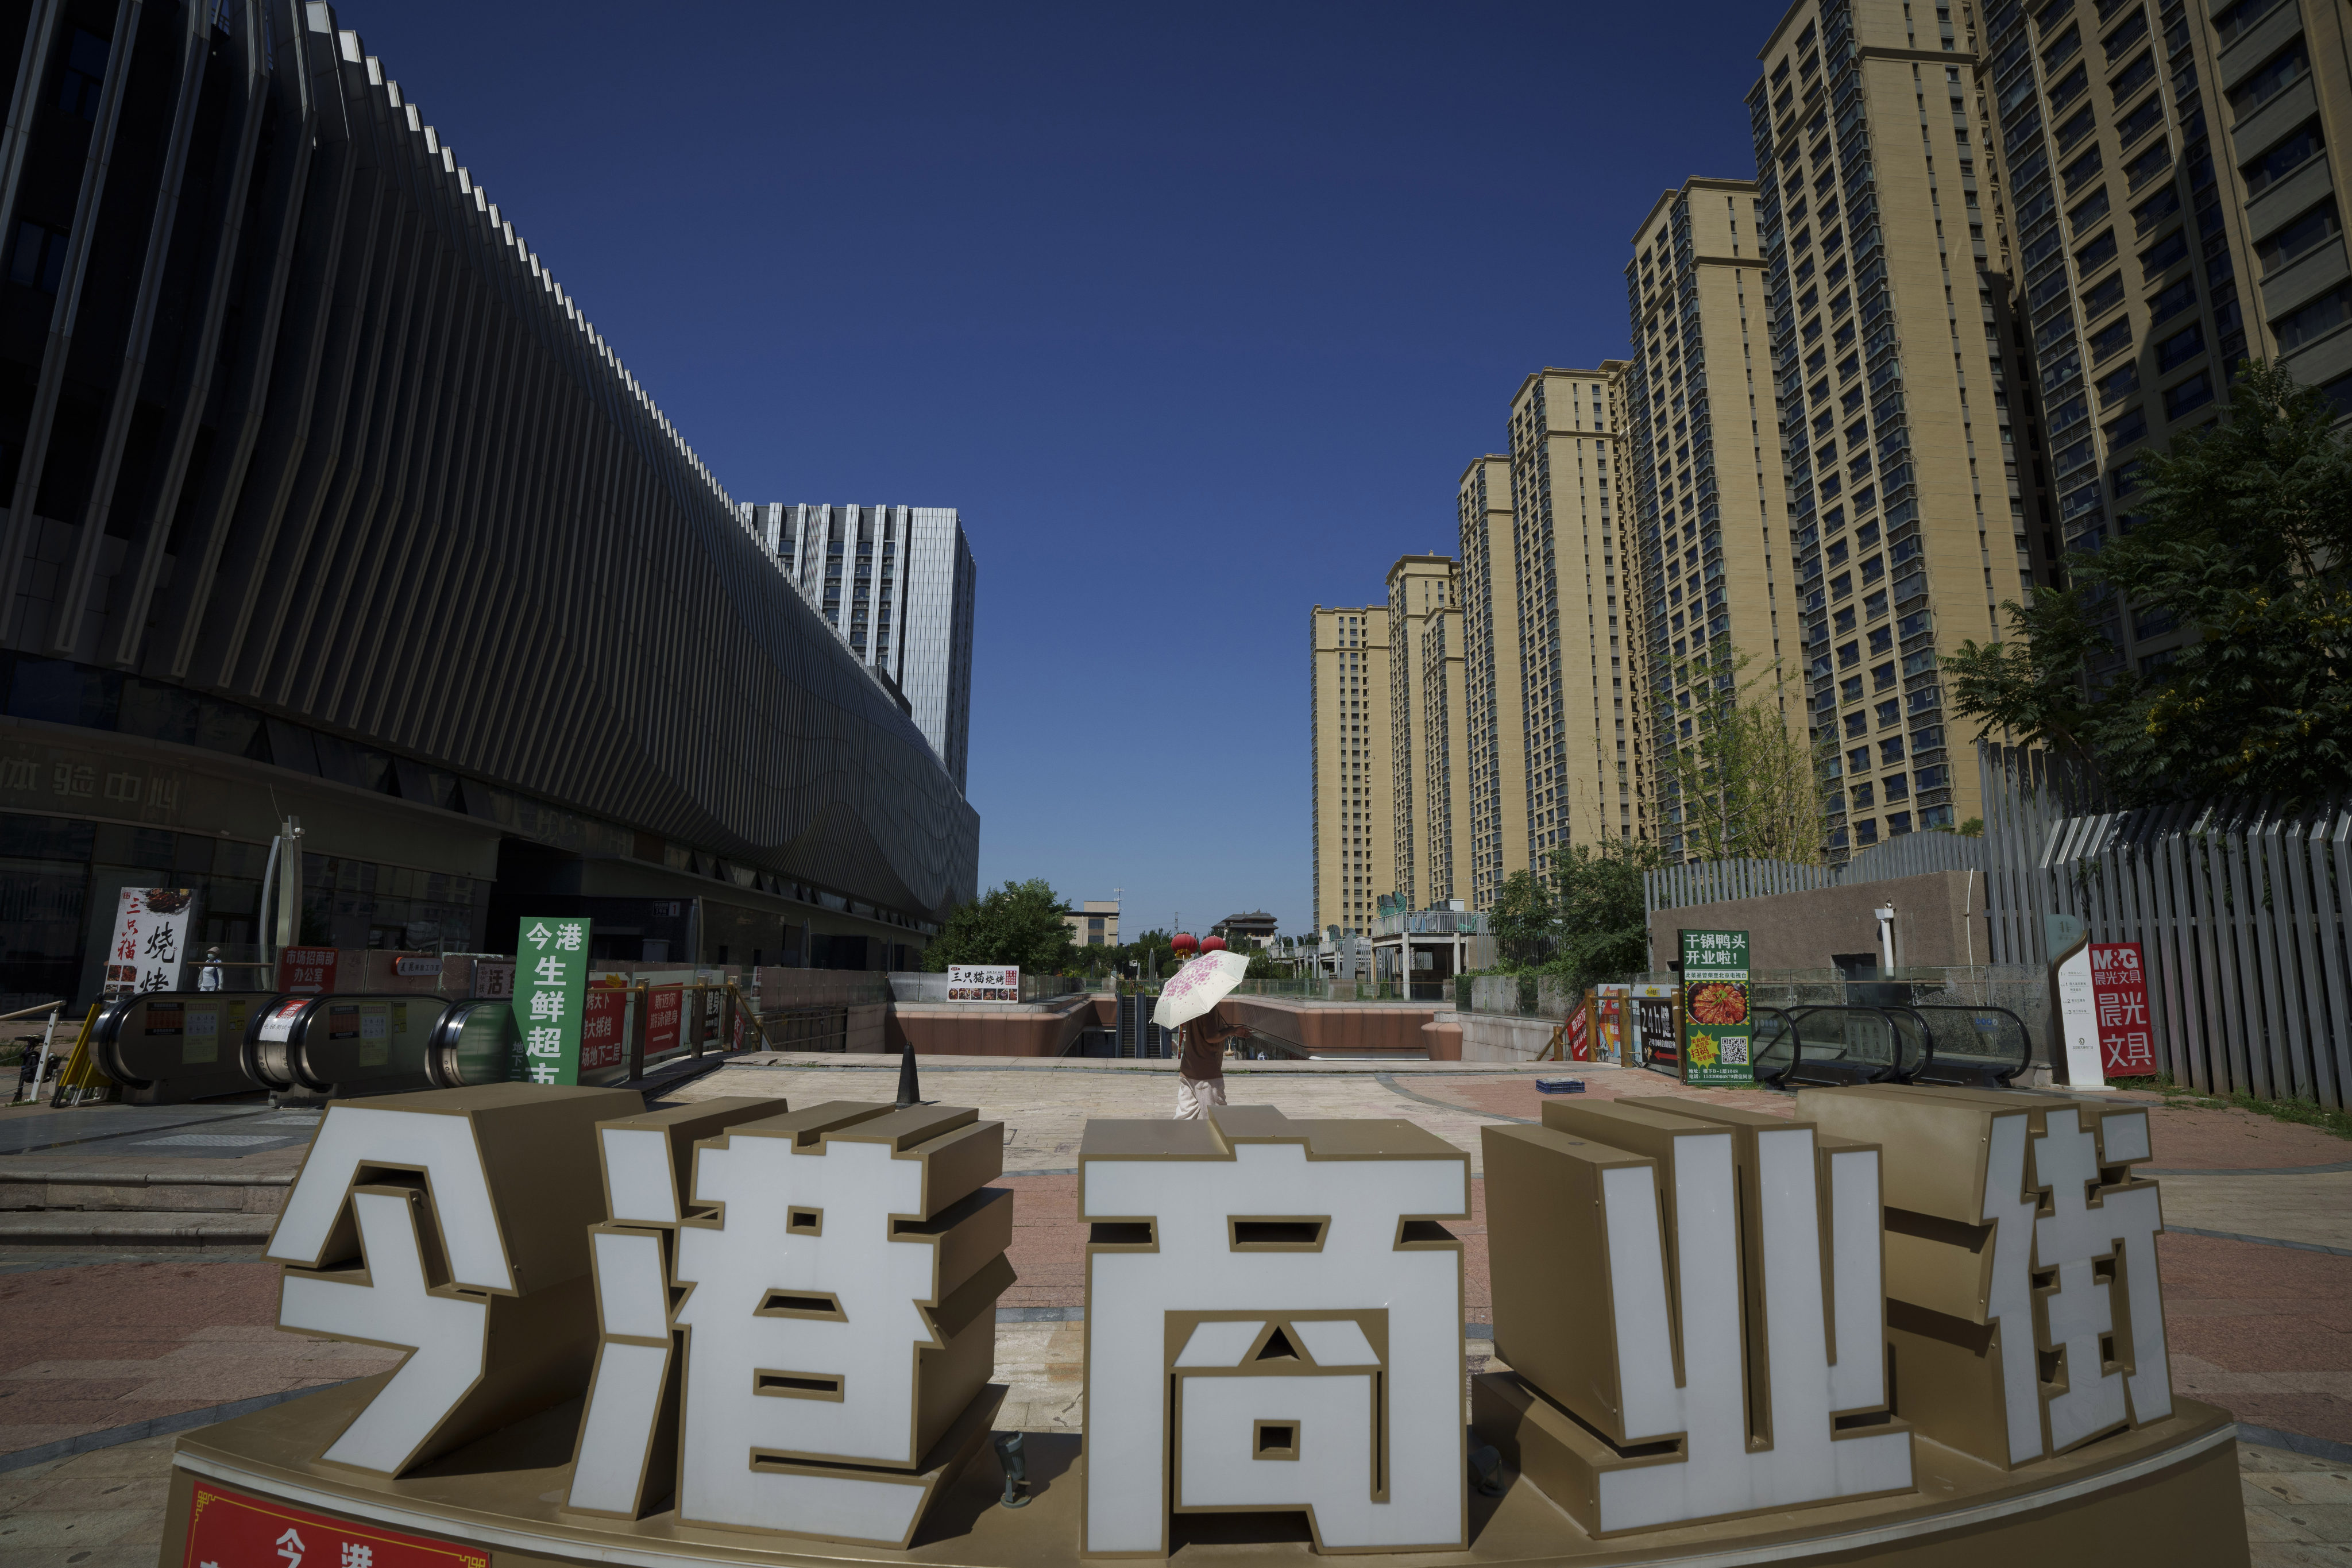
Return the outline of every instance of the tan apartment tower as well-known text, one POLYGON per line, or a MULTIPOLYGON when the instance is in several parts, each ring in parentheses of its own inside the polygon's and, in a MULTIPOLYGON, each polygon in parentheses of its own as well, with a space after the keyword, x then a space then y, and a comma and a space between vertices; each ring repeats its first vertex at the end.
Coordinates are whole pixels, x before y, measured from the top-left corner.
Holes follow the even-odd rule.
POLYGON ((1457 850, 1466 851, 1469 822, 1462 623, 1458 563, 1441 555, 1407 555, 1398 559, 1387 576, 1390 605, 1391 809, 1396 879, 1393 889, 1414 910, 1424 909, 1466 894, 1457 850))
POLYGON ((1528 867, 1528 804, 1520 649, 1508 457, 1490 454, 1474 460, 1463 473, 1457 490, 1460 549, 1468 817, 1467 835, 1455 840, 1457 880, 1465 862, 1469 872, 1466 898, 1473 910, 1490 909, 1509 872, 1528 867))
MULTIPOLYGON (((2352 144, 2352 78, 2345 8, 2311 0, 2240 0, 2235 4, 2008 3, 1984 5, 1986 90, 1997 109, 2015 228, 2016 262, 2036 367, 2058 542, 2089 552, 2133 526, 2142 462, 2150 451, 2216 420, 2236 365, 2247 357, 2271 359, 2344 407, 2352 405, 2352 284, 2343 237, 2343 149, 2352 144)), ((2094 681, 2129 667, 2153 676, 2197 635, 2195 627, 2112 597, 2105 604, 2106 647, 2087 662, 2094 681)))
POLYGON ((1318 605, 1310 614, 1311 764, 1315 927, 1318 932, 1371 933, 1378 895, 1394 889, 1393 836, 1389 608, 1381 605, 1328 609, 1318 605))
MULTIPOLYGON (((1626 268, 1633 355, 1624 374, 1626 444, 1650 714, 1660 758, 1697 742, 1710 682, 1727 671, 1750 699, 1778 702, 1801 742, 1807 725, 1781 447, 1773 392, 1755 184, 1744 180, 1694 178, 1661 195, 1633 237, 1633 258, 1626 268)), ((1667 778, 1655 784, 1660 839, 1671 854, 1684 852, 1677 787, 1667 778)))
POLYGON ((1648 769, 1635 659, 1630 562, 1625 559, 1623 466, 1615 437, 1623 361, 1608 361, 1595 370, 1548 369, 1528 375, 1511 404, 1508 425, 1512 491, 1510 563, 1524 761, 1521 777, 1500 782, 1524 795, 1525 842, 1502 851, 1506 867, 1515 850, 1529 868, 1548 866, 1553 849, 1572 843, 1648 837, 1648 769))
POLYGON ((1926 0, 1799 0, 1769 36, 1750 106, 1775 386, 1786 453, 1801 642, 1815 742, 1833 752, 1822 793, 1832 860, 1920 828, 1948 827, 1981 814, 1975 767, 1960 764, 1969 733, 1950 731, 1937 661, 1967 641, 2002 635, 1999 605, 2033 584, 2046 567, 2026 356, 2011 312, 2006 209, 1972 0, 1954 0, 1930 13, 1926 0))

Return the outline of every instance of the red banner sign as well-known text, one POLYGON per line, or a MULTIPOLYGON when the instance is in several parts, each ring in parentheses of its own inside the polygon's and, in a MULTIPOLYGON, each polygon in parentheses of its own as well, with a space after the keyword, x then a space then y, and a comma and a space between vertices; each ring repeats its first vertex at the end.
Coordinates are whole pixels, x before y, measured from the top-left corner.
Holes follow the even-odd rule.
POLYGON ((649 987, 647 1004, 646 1053, 649 1058, 662 1052, 677 1049, 680 1042, 684 990, 681 984, 649 987))
POLYGON ((289 947, 281 951, 278 973, 278 989, 285 993, 305 994, 322 994, 335 990, 339 954, 337 948, 289 947))
POLYGON ((2091 981, 2105 1076, 2108 1079, 2153 1075, 2158 1071, 2149 1016, 2147 978, 2140 946, 2136 942, 2090 944, 2091 981))
POLYGON ((596 986, 586 990, 581 1036, 579 1067, 583 1071, 620 1066, 625 1056, 625 1024, 629 993, 625 988, 596 986))
POLYGON ((1578 1062, 1586 1062, 1592 1059, 1590 1021, 1587 1009, 1580 1005, 1566 1020, 1567 1059, 1578 1062))
POLYGON ((199 1480, 194 1488, 183 1568, 488 1568, 488 1553, 483 1549, 394 1532, 375 1526, 318 1515, 277 1502, 241 1495, 199 1480))

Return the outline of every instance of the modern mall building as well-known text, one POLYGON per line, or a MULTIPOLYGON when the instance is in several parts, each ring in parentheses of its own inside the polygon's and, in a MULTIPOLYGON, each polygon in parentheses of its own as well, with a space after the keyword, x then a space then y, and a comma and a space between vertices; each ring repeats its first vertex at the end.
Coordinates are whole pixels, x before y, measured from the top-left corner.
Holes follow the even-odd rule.
POLYGON ((294 814, 306 827, 304 942, 501 949, 519 913, 590 913, 601 958, 898 967, 976 879, 977 816, 900 697, 792 586, 729 497, 435 129, 326 5, 259 0, 121 5, 82 0, 10 0, 0 24, 13 97, 0 144, 0 1000, 90 996, 120 885, 194 886, 200 942, 255 942, 259 872, 276 822, 294 814))

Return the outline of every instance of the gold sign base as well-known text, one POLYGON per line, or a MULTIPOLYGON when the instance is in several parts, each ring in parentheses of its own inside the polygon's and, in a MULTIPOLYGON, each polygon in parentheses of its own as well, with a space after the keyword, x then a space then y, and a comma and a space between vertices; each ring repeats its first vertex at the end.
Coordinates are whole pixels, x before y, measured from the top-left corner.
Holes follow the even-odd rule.
MULTIPOLYGON (((579 1408, 576 1401, 530 1418, 395 1480, 319 1462, 316 1457, 381 1385, 372 1377, 180 1436, 159 1568, 203 1568, 186 1551, 193 1492, 201 1484, 368 1530, 453 1543, 490 1568, 631 1565, 635 1568, 905 1563, 991 1568, 1043 1568, 1078 1563, 1078 1439, 1033 1432, 1025 1442, 1032 1505, 1013 1510, 997 1506, 1003 1481, 987 1447, 939 1495, 908 1551, 681 1525, 666 1510, 634 1522, 570 1514, 563 1508, 579 1408)), ((2197 1563, 2200 1568, 2242 1568, 2249 1562, 2231 1415, 2210 1405, 2178 1398, 2175 1417, 2015 1471, 2003 1471, 1922 1438, 1915 1446, 1916 1492, 1593 1541, 1531 1481, 1510 1471, 1503 1498, 1470 1497, 1470 1552, 1381 1554, 1382 1568, 1466 1568, 1473 1564, 1680 1565, 1876 1563, 1910 1568, 2034 1568, 2096 1563, 2197 1563)), ((1305 1562, 1315 1555, 1298 1514, 1181 1516, 1173 1557, 1223 1563, 1305 1562)))

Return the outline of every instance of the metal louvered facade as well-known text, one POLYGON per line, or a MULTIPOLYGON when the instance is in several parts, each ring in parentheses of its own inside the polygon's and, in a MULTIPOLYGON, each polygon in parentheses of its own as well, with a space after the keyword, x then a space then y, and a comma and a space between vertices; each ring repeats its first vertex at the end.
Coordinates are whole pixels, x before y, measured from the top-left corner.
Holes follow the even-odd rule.
MULTIPOLYGON (((187 747, 234 752, 251 782, 301 794, 294 774, 400 799, 403 825, 498 834, 500 887, 527 861, 539 889, 594 888, 594 875, 546 869, 554 860, 639 862, 617 881, 656 899, 712 885, 766 916, 803 903, 890 927, 919 928, 975 890, 978 818, 902 706, 789 584, 727 495, 447 146, 327 5, 283 0, 0 0, 0 71, 13 85, 0 151, 0 654, 12 743, 106 745, 58 726, 113 731, 171 760, 187 747)), ((0 808, 105 818, 105 796, 49 789, 49 763, 0 755, 0 808)), ((182 817, 181 835, 231 830, 182 817)))

